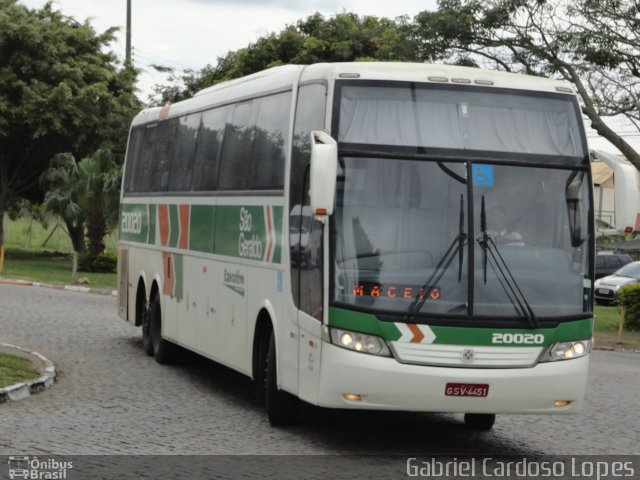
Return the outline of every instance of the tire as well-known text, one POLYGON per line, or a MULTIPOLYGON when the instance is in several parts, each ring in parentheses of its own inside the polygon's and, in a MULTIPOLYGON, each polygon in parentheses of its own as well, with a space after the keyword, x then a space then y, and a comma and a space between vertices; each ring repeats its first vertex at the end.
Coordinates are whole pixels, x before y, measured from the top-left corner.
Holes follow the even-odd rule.
POLYGON ((270 338, 267 359, 266 386, 266 407, 268 420, 272 426, 282 426, 291 425, 297 423, 299 416, 300 402, 298 398, 282 390, 279 390, 277 386, 277 375, 276 352, 274 335, 272 331, 270 338))
POLYGON ((266 401, 267 379, 267 371, 270 336, 268 337, 263 337, 258 340, 256 351, 256 356, 257 360, 256 369, 254 380, 255 385, 256 399, 260 405, 265 405, 266 401))
POLYGON ((495 422, 496 416, 495 414, 475 414, 467 413, 464 417, 464 421, 468 428, 478 431, 487 431, 491 430, 495 422))
POLYGON ((150 333, 153 355, 158 363, 163 364, 169 364, 174 360, 175 354, 175 346, 170 342, 162 338, 162 320, 160 302, 158 297, 156 296, 151 303, 149 307, 150 327, 150 333))
POLYGON ((152 356, 154 355, 154 351, 153 346, 151 335, 151 322, 150 309, 145 305, 143 306, 142 321, 141 329, 142 331, 142 341, 143 349, 147 355, 152 356))

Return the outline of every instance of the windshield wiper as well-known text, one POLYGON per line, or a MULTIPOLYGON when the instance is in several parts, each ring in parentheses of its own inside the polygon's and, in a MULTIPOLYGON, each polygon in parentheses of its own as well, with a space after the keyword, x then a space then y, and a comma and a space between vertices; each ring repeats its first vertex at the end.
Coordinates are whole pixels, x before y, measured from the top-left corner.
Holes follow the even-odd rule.
POLYGON ((467 235, 464 231, 464 199, 462 194, 460 200, 459 229, 458 233, 445 253, 438 263, 432 274, 419 291, 415 298, 409 306, 405 314, 404 319, 405 323, 410 323, 423 306, 454 259, 457 255, 459 260, 458 283, 461 281, 462 275, 464 248, 467 242, 467 235))
POLYGON ((488 234, 485 203, 485 197, 482 195, 481 204, 481 227, 482 235, 477 239, 482 249, 483 279, 484 283, 487 284, 487 263, 489 263, 505 293, 518 314, 523 316, 534 328, 538 328, 538 322, 534 313, 526 298, 499 251, 493 237, 488 234), (488 262, 490 256, 493 262, 488 262))

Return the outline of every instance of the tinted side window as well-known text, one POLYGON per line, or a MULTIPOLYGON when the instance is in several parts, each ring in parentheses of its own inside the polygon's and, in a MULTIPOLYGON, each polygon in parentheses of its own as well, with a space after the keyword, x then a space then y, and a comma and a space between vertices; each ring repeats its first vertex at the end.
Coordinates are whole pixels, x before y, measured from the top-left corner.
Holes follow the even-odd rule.
POLYGON ((607 268, 611 268, 616 269, 620 268, 623 265, 619 258, 613 255, 609 256, 605 256, 605 260, 607 268))
POLYGON ((142 143, 139 156, 138 155, 133 176, 133 186, 132 191, 137 192, 146 192, 150 191, 152 183, 152 177, 154 157, 154 150, 156 145, 157 129, 157 124, 143 126, 142 139, 142 143))
POLYGON ((217 185, 218 173, 220 154, 227 117, 228 107, 221 107, 203 113, 197 140, 197 148, 195 156, 192 186, 193 190, 200 191, 214 190, 217 185))
POLYGON ((139 127, 131 130, 128 148, 126 157, 125 180, 123 184, 124 193, 135 191, 134 176, 135 169, 140 161, 140 151, 143 141, 143 136, 144 130, 139 127))
POLYGON ((604 257, 600 256, 596 256, 596 267, 601 268, 605 267, 605 261, 604 257))
POLYGON ((257 109, 257 102, 254 100, 233 105, 233 116, 228 120, 225 130, 219 172, 218 190, 244 190, 249 187, 250 163, 255 135, 255 128, 257 109))
POLYGON ((174 157, 176 131, 179 121, 176 117, 160 123, 157 128, 157 136, 154 167, 152 173, 151 191, 163 192, 168 190, 172 161, 174 157))
POLYGON ((258 99, 259 109, 255 132, 255 140, 252 155, 250 177, 250 189, 283 189, 284 182, 285 147, 288 139, 291 93, 287 92, 258 99))
POLYGON ((180 118, 177 128, 173 162, 171 165, 169 184, 169 191, 185 191, 191 189, 192 170, 198 131, 201 119, 201 114, 194 114, 186 116, 180 118))

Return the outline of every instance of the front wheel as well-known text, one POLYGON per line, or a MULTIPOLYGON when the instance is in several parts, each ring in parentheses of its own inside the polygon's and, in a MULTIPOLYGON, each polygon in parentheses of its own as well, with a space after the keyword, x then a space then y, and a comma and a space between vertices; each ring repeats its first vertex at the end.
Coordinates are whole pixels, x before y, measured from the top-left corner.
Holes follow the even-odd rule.
POLYGON ((268 419, 271 425, 276 426, 281 426, 294 424, 298 421, 300 402, 298 398, 282 390, 279 390, 277 386, 277 375, 276 352, 275 341, 273 331, 269 343, 267 359, 266 386, 266 406, 268 419))
POLYGON ((472 430, 481 431, 487 431, 491 430, 495 422, 496 414, 475 414, 467 413, 464 417, 465 424, 472 430))

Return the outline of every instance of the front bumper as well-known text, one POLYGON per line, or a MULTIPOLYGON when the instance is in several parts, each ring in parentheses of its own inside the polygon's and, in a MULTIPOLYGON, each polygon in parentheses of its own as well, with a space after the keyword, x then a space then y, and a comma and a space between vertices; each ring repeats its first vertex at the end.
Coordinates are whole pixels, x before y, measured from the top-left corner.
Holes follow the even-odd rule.
POLYGON ((589 355, 576 359, 538 364, 530 368, 469 368, 439 367, 401 364, 393 358, 373 356, 349 351, 328 343, 323 343, 322 363, 318 403, 321 407, 335 408, 391 410, 435 412, 486 413, 541 413, 548 414, 575 413, 581 409, 586 386, 589 355), (446 383, 489 384, 488 397, 453 397, 445 395, 446 383), (351 393, 361 395, 361 401, 347 401, 342 395, 351 393), (553 406, 556 400, 572 401, 568 406, 558 408, 553 406))

